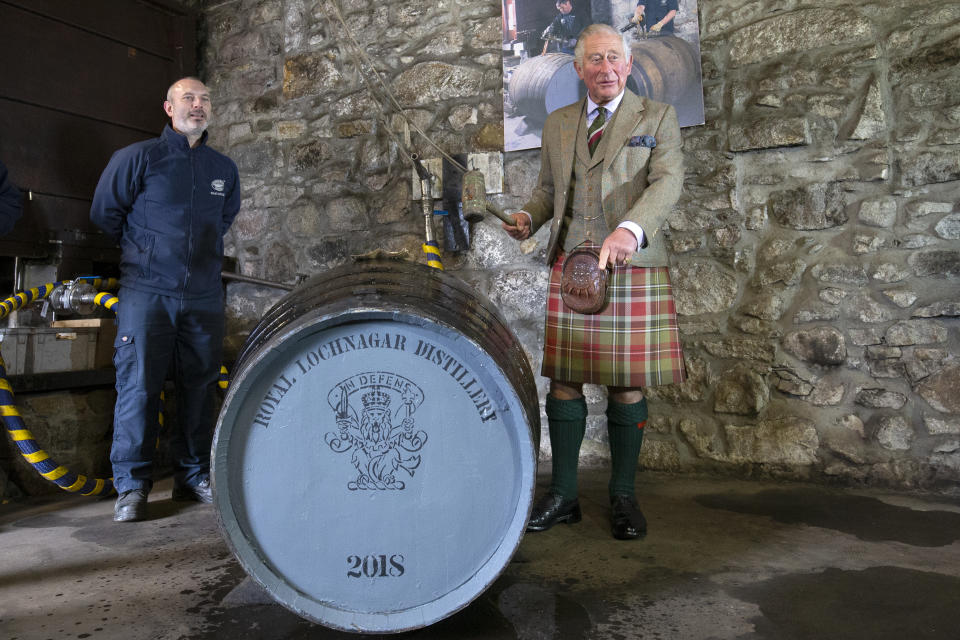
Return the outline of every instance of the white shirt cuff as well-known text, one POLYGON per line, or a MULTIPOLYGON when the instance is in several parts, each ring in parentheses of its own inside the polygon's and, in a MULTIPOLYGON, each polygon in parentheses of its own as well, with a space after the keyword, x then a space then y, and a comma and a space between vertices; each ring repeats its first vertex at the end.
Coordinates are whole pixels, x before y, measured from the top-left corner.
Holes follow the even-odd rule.
POLYGON ((617 228, 624 228, 632 232, 636 238, 637 242, 637 248, 638 250, 643 247, 644 233, 641 227, 637 224, 631 221, 625 221, 620 223, 617 228))

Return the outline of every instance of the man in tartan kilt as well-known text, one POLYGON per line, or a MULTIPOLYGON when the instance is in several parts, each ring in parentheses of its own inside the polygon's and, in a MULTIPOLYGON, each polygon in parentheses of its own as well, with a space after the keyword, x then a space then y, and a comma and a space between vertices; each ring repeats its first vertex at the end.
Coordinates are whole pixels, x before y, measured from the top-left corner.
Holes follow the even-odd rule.
POLYGON ((587 88, 588 96, 549 115, 543 129, 540 173, 537 186, 522 210, 512 215, 515 224, 502 226, 514 238, 521 241, 550 221, 547 261, 552 267, 547 306, 542 374, 551 380, 546 406, 553 455, 551 489, 535 503, 527 531, 543 531, 558 523, 575 523, 581 519, 577 485, 579 451, 585 431, 587 408, 582 392, 584 382, 608 386, 607 420, 612 464, 609 486, 613 536, 619 539, 637 539, 646 533, 646 522, 634 495, 635 475, 648 412, 643 387, 683 382, 685 374, 664 238, 658 231, 679 197, 683 178, 681 137, 674 107, 639 97, 624 87, 632 66, 632 56, 623 36, 607 24, 593 24, 581 33, 575 52, 575 69, 587 88), (560 279, 565 255, 581 244, 600 244, 599 269, 610 267, 606 306, 594 314, 578 314, 567 307, 560 297, 560 279))

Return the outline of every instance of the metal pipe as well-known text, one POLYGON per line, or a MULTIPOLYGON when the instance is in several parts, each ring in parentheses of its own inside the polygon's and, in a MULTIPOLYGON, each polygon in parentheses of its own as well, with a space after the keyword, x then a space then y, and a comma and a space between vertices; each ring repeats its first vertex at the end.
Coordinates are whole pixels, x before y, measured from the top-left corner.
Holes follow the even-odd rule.
POLYGON ((221 275, 224 279, 259 285, 290 291, 295 289, 296 285, 291 285, 257 278, 236 273, 223 271, 221 275))
POLYGON ((426 179, 421 179, 421 184, 422 196, 421 203, 425 224, 425 237, 428 244, 436 241, 432 220, 433 214, 433 198, 432 191, 433 175, 428 175, 426 179))
MULTIPOLYGON (((14 257, 14 291, 22 291, 24 287, 23 285, 24 277, 24 265, 23 260, 19 257, 14 257)), ((19 327, 18 310, 12 310, 8 316, 7 326, 10 328, 15 328, 19 327)))

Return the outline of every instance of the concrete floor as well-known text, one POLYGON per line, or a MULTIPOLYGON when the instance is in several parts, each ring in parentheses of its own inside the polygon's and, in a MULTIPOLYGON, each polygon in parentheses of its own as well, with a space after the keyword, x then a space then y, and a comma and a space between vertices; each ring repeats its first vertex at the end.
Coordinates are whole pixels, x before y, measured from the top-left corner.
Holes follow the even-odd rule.
MULTIPOLYGON (((863 491, 840 491, 804 485, 682 477, 643 472, 638 480, 638 495, 650 522, 650 535, 643 541, 618 542, 609 537, 604 471, 592 470, 582 474, 583 522, 524 537, 517 555, 494 584, 467 608, 432 626, 390 638, 609 639, 893 639, 960 639, 956 610, 960 599, 960 504, 946 499, 863 491)), ((309 623, 274 603, 246 576, 221 539, 213 506, 171 502, 169 479, 151 493, 152 520, 141 523, 112 523, 112 500, 60 495, 0 506, 0 640, 91 638, 96 640, 255 639, 321 639, 357 637, 309 623)))

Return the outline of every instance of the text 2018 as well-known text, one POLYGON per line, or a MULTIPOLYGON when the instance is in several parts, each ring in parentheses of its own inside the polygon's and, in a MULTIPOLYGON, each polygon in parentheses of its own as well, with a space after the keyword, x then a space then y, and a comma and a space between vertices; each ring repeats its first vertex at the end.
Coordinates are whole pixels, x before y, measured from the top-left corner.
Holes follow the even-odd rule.
POLYGON ((371 578, 399 577, 403 575, 405 570, 403 563, 405 558, 399 554, 394 554, 388 557, 386 554, 361 556, 351 555, 347 558, 348 566, 347 576, 354 578, 366 577, 371 578))

